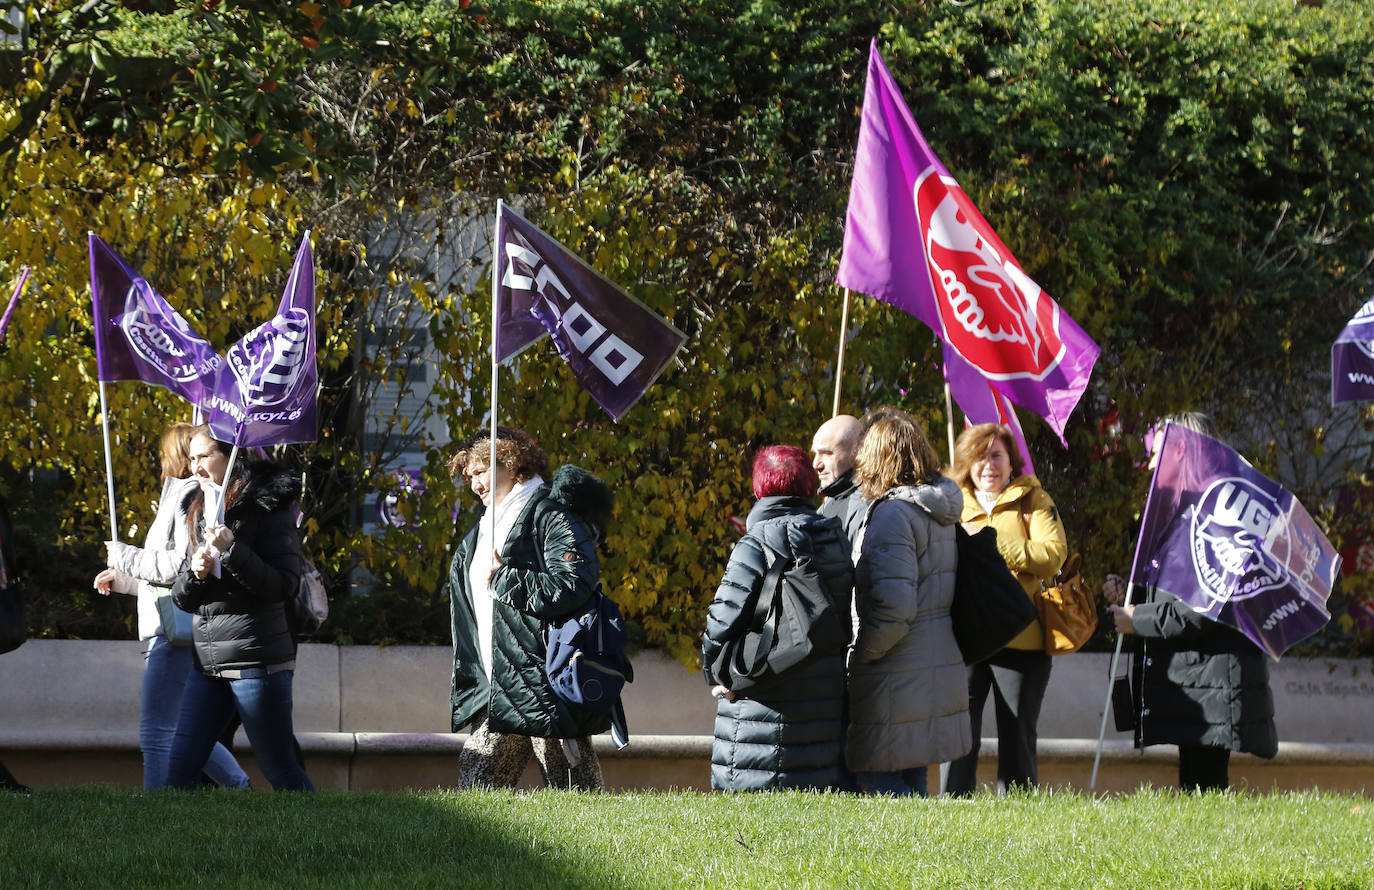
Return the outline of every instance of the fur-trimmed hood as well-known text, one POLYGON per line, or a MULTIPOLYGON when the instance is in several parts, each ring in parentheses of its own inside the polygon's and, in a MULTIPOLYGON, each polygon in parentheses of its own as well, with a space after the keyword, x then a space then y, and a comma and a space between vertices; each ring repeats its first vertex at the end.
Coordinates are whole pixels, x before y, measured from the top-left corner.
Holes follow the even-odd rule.
POLYGON ((550 498, 557 501, 579 516, 593 528, 599 540, 604 540, 613 511, 614 497, 608 486, 599 478, 583 468, 573 465, 563 465, 554 473, 549 493, 550 498))

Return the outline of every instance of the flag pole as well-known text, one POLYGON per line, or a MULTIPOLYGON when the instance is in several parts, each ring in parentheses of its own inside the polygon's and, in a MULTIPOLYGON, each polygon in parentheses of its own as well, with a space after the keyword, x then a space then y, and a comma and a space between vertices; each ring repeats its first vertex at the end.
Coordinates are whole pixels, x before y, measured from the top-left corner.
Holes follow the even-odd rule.
POLYGON ((834 396, 832 412, 832 417, 836 417, 839 413, 845 354, 846 340, 851 299, 851 292, 850 288, 845 288, 839 337, 838 355, 834 396))
MULTIPOLYGON (((1163 430, 1155 433, 1161 443, 1157 450, 1161 457, 1156 462, 1151 478, 1151 482, 1144 511, 1141 516, 1141 527, 1134 556, 1123 606, 1132 606, 1134 586, 1140 559, 1146 521, 1150 515, 1150 506, 1155 490, 1155 485, 1160 466, 1163 462, 1164 436, 1170 425, 1166 423, 1163 430)), ((1094 761, 1089 788, 1094 789, 1099 767, 1105 735, 1108 708, 1110 707, 1111 693, 1124 640, 1122 634, 1117 634, 1116 645, 1111 662, 1094 761)))
POLYGON ((112 458, 106 397, 106 388, 104 380, 98 380, 98 387, 101 413, 102 427, 109 507, 110 539, 118 542, 118 537, 115 507, 115 492, 113 479, 112 458))
POLYGON ((501 215, 504 201, 498 198, 494 229, 492 268, 491 319, 492 328, 491 351, 491 399, 489 429, 489 440, 490 450, 488 472, 489 476, 487 488, 489 504, 487 515, 489 520, 488 541, 494 551, 498 547, 495 537, 495 474, 497 459, 497 441, 498 431, 497 416, 499 373, 497 346, 501 244, 501 215))
POLYGON ((949 459, 951 468, 954 462, 954 445, 955 441, 953 409, 951 387, 946 378, 944 385, 944 390, 947 424, 947 436, 949 452, 949 459))

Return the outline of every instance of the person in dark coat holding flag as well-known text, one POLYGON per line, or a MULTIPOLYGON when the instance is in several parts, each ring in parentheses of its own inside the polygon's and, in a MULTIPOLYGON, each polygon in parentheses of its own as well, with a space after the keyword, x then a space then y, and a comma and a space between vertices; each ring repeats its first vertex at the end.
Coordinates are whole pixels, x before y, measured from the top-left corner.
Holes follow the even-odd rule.
MULTIPOLYGON (((1134 661, 1135 742, 1139 748, 1154 744, 1173 744, 1179 747, 1179 786, 1185 790, 1223 790, 1229 786, 1229 757, 1234 750, 1272 759, 1277 753, 1278 743, 1267 663, 1264 654, 1241 632, 1198 613, 1177 598, 1148 586, 1142 601, 1124 606, 1127 583, 1121 576, 1109 574, 1101 591, 1109 603, 1118 633, 1133 635, 1138 641, 1134 661)), ((1164 420, 1215 439, 1219 438, 1208 416, 1191 412, 1170 416, 1164 420)), ((1150 444, 1150 471, 1159 463, 1163 423, 1150 444)))
POLYGON ((611 516, 612 495, 603 482, 579 467, 563 466, 548 484, 549 458, 523 430, 500 427, 497 434, 495 484, 490 473, 491 440, 484 434, 461 443, 448 464, 455 478, 465 478, 485 508, 461 542, 451 564, 449 578, 454 663, 451 692, 451 723, 454 733, 466 725, 475 726, 460 755, 458 787, 514 787, 532 755, 538 761, 546 786, 598 791, 603 785, 600 764, 588 737, 609 729, 610 717, 570 707, 553 692, 546 673, 545 625, 583 609, 600 586, 597 544, 611 516))
POLYGON ((793 446, 772 446, 759 450, 753 465, 753 491, 757 499, 746 520, 746 533, 733 550, 709 611, 701 648, 708 681, 718 701, 712 750, 711 782, 714 790, 743 791, 790 788, 833 789, 841 786, 843 719, 845 700, 845 645, 801 663, 768 683, 736 693, 729 688, 730 678, 713 676, 710 667, 725 644, 745 633, 752 611, 745 610, 761 588, 770 566, 764 548, 773 550, 773 559, 811 559, 840 615, 849 614, 853 582, 848 543, 838 519, 822 517, 813 506, 819 479, 804 450, 793 446))
POLYGON ((184 502, 193 550, 174 583, 172 595, 177 607, 195 613, 192 642, 197 669, 187 680, 170 755, 168 785, 179 788, 198 787, 201 769, 235 712, 239 715, 259 766, 276 790, 315 790, 297 755, 292 722, 292 683, 297 652, 284 605, 297 592, 304 567, 293 511, 300 494, 300 477, 269 461, 237 460, 231 478, 225 478, 231 449, 202 426, 192 438, 190 456, 193 474, 201 483, 184 502), (223 524, 219 524, 214 502, 223 492, 223 524))

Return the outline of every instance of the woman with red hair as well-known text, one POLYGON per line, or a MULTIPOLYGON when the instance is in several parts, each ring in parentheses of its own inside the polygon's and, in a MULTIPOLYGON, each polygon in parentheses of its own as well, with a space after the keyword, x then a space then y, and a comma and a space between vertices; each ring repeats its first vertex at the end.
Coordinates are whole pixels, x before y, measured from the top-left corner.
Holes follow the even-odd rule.
POLYGON ((795 446, 771 446, 760 449, 753 463, 753 492, 757 500, 746 519, 746 533, 733 550, 709 612, 701 646, 707 681, 718 701, 712 752, 712 788, 729 791, 840 787, 845 679, 844 643, 830 652, 820 652, 780 676, 738 692, 732 691, 733 677, 713 675, 711 666, 724 646, 747 631, 752 615, 751 601, 758 594, 773 560, 810 560, 818 570, 821 582, 842 615, 849 612, 853 576, 847 541, 838 520, 821 517, 814 505, 820 482, 807 452, 795 446))

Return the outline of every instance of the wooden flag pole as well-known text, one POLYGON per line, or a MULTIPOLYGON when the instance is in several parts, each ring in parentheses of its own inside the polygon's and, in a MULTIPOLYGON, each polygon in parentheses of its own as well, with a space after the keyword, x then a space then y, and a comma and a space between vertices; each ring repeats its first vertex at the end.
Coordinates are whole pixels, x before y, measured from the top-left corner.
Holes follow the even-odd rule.
POLYGON ((846 343, 851 296, 851 290, 845 287, 839 338, 838 354, 834 397, 832 411, 832 417, 838 416, 840 408, 840 402, 844 365, 846 343))

